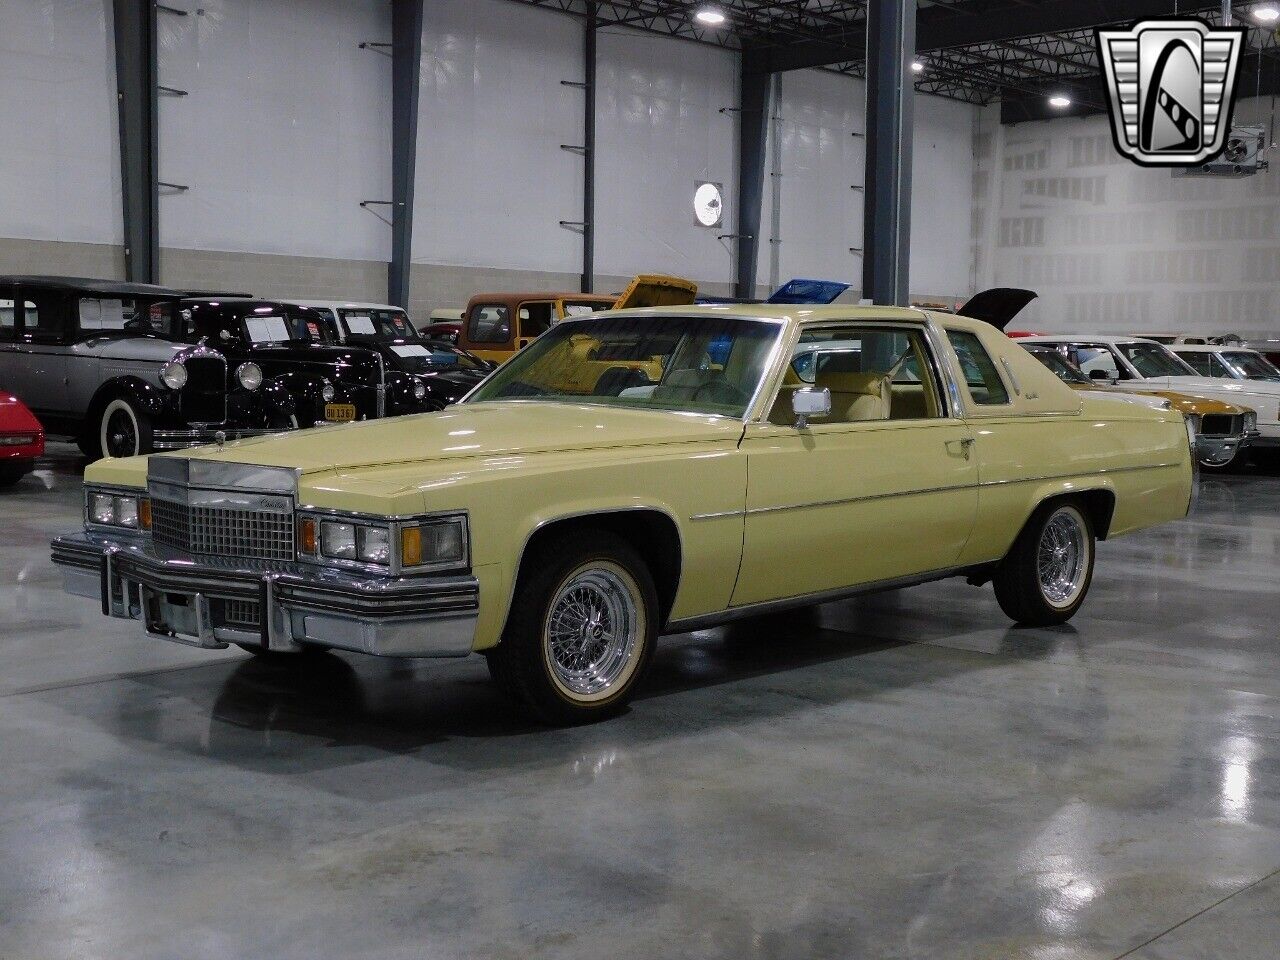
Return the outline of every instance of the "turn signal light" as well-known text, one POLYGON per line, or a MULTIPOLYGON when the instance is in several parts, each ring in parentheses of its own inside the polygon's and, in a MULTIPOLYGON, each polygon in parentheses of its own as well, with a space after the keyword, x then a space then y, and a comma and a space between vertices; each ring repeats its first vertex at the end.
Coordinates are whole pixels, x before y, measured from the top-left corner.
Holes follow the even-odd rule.
POLYGON ((312 519, 302 519, 299 524, 299 548, 302 553, 310 555, 317 554, 317 522, 312 519))
POLYGON ((422 563, 422 545, 421 528, 417 526, 401 528, 401 561, 403 566, 414 566, 422 563))
POLYGON ((140 499, 138 507, 138 516, 139 528, 142 530, 150 530, 152 526, 152 517, 151 504, 149 499, 140 499))

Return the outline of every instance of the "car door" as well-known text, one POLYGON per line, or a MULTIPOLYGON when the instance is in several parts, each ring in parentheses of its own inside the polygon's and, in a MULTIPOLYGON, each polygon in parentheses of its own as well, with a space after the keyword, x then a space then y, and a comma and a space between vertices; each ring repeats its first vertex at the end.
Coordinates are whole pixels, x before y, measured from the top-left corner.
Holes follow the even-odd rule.
POLYGON ((0 293, 7 295, 0 298, 0 391, 8 391, 20 396, 18 389, 18 379, 23 365, 19 352, 17 340, 17 320, 20 303, 13 299, 14 291, 10 289, 0 289, 0 293))
POLYGON ((749 467, 742 565, 731 603, 736 606, 845 589, 859 585, 907 578, 954 566, 970 535, 977 507, 977 477, 971 429, 947 404, 935 357, 922 327, 916 325, 862 323, 825 325, 805 334, 766 420, 746 425, 742 445, 749 467), (791 393, 806 386, 832 391, 832 416, 798 429, 789 413, 791 393))
MULTIPOLYGON (((67 391, 68 342, 75 330, 67 328, 75 322, 66 315, 68 298, 49 294, 33 294, 21 300, 22 309, 18 313, 17 344, 18 366, 14 392, 37 414, 55 415, 68 412, 67 391)), ((69 301, 74 308, 75 297, 69 301)))

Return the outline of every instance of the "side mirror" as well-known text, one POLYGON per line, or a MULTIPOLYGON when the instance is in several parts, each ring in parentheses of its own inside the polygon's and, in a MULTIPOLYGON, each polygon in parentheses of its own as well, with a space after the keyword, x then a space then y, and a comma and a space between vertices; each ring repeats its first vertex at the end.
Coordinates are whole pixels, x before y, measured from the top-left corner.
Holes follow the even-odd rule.
POLYGON ((794 391, 791 399, 796 429, 807 429, 809 417, 826 417, 830 415, 832 408, 832 401, 830 391, 826 388, 806 387, 794 391))
POLYGON ((1105 369, 1095 368, 1089 371, 1090 378, 1095 381, 1104 381, 1110 382, 1114 381, 1112 377, 1105 369))

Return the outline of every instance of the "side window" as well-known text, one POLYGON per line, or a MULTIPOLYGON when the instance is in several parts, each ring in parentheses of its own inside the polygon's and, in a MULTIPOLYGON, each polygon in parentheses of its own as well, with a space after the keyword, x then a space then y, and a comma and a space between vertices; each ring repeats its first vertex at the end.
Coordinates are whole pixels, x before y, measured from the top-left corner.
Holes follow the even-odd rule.
POLYGON ((992 359, 975 334, 965 331, 948 330, 947 335, 958 357, 971 398, 976 405, 1000 405, 1009 403, 1009 395, 992 359))
POLYGON ((1208 354, 1210 362, 1208 375, 1217 378, 1234 378, 1233 374, 1216 354, 1208 354))
POLYGON ((1176 353, 1182 360, 1190 365, 1198 373, 1203 376, 1213 376, 1218 374, 1211 373, 1209 360, 1212 356, 1211 354, 1188 351, 1184 352, 1180 351, 1176 353))
POLYGON ((941 393, 922 331, 912 329, 861 324, 808 330, 796 346, 791 364, 769 418, 774 423, 789 424, 795 420, 791 412, 791 396, 794 391, 809 385, 829 390, 832 400, 832 415, 819 423, 844 423, 874 420, 900 420, 940 418, 944 415, 941 393))
POLYGON ((16 338, 16 317, 17 309, 14 299, 0 299, 0 342, 13 342, 16 338))
POLYGON ((504 344, 510 340, 511 330, 509 307, 502 305, 476 305, 469 314, 467 332, 468 340, 474 343, 504 344))
POLYGON ((60 341, 62 332, 58 317, 59 312, 53 299, 38 298, 34 301, 24 301, 22 340, 34 343, 55 343, 60 341))
POLYGON ((552 324, 555 304, 551 302, 528 302, 520 305, 519 312, 519 338, 535 338, 548 330, 552 324))
POLYGON ((1099 371, 1108 379, 1129 379, 1128 372, 1119 366, 1114 355, 1108 348, 1102 345, 1074 344, 1070 347, 1071 358, 1082 371, 1092 379, 1097 377, 1094 371, 1099 371))

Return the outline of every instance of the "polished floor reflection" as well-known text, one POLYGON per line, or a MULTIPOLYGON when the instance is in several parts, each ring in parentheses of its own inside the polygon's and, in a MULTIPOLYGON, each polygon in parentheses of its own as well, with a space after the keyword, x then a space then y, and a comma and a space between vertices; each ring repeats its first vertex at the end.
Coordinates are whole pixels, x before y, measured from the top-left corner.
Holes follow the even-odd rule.
POLYGON ((74 958, 669 958, 1270 958, 1280 954, 1280 590, 1280 471, 1207 481, 1193 519, 1104 545, 1084 613, 1064 629, 1011 630, 989 591, 951 582, 665 640, 640 698, 623 718, 568 732, 529 726, 490 688, 482 662, 387 662, 327 655, 281 666, 145 640, 129 624, 101 619, 91 603, 65 598, 46 554, 49 536, 78 524, 78 459, 54 444, 48 461, 0 503, 0 958, 74 958))

